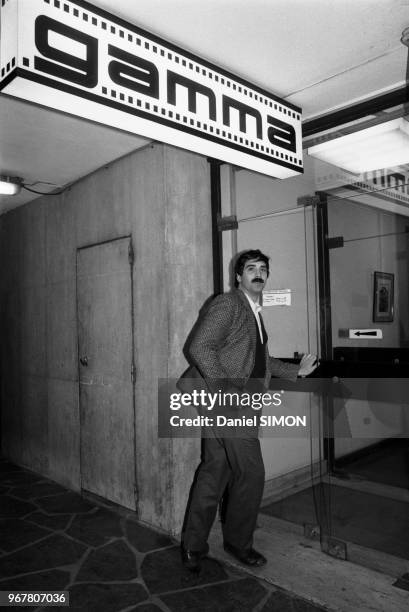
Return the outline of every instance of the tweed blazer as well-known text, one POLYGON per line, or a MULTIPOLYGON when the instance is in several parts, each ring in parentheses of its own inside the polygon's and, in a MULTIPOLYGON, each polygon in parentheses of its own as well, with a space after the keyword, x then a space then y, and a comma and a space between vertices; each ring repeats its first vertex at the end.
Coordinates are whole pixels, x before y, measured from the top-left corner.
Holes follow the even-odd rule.
MULTIPOLYGON (((258 329, 253 312, 246 296, 239 288, 228 293, 222 294, 213 299, 202 319, 199 323, 189 348, 190 355, 201 375, 211 387, 213 381, 225 380, 229 384, 242 388, 247 382, 254 367, 258 329)), ((295 380, 299 369, 298 365, 285 363, 280 360, 269 356, 267 342, 265 348, 266 372, 263 386, 268 387, 271 376, 295 380)))

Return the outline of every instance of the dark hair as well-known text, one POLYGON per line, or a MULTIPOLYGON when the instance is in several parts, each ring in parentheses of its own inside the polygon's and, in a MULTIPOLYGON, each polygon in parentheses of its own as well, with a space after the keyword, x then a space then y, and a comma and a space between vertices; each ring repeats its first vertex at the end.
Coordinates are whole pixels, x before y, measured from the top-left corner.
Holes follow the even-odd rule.
POLYGON ((267 277, 269 274, 269 257, 258 250, 247 250, 240 253, 237 258, 235 262, 234 269, 234 286, 237 287, 240 285, 237 279, 237 275, 242 275, 244 268, 246 262, 250 260, 262 261, 266 264, 267 270, 267 277))

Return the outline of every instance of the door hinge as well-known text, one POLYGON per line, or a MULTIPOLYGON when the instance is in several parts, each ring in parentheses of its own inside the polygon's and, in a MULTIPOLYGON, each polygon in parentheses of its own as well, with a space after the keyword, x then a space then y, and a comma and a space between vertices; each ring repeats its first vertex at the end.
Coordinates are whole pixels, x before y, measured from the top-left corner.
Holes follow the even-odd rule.
POLYGON ((136 368, 134 363, 132 363, 131 368, 131 380, 133 384, 136 382, 136 368))
POLYGON ((223 217, 218 216, 217 221, 218 230, 221 231, 235 230, 238 229, 238 223, 236 215, 232 215, 223 217))
POLYGON ((347 546, 345 542, 330 537, 323 541, 321 547, 323 552, 329 555, 342 560, 347 560, 347 546))
POLYGON ((344 240, 343 236, 339 236, 331 237, 326 236, 326 244, 328 249, 342 248, 344 245, 344 240))
POLYGON ((132 266, 134 262, 134 251, 133 247, 132 242, 130 242, 128 248, 128 260, 130 265, 132 266))
POLYGON ((306 195, 297 198, 297 206, 301 206, 306 207, 310 206, 314 207, 319 205, 320 204, 320 200, 319 196, 313 195, 306 195))

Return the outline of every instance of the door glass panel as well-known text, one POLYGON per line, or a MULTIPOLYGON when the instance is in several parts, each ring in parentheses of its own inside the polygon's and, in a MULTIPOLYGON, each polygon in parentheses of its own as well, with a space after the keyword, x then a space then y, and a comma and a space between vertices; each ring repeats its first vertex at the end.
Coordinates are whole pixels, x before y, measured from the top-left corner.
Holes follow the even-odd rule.
MULTIPOLYGON (((307 381, 313 386, 286 388, 289 407, 302 406, 312 425, 305 437, 278 436, 273 439, 263 431, 261 441, 266 471, 265 496, 260 516, 261 525, 274 530, 286 529, 320 541, 322 551, 399 576, 406 573, 409 556, 409 540, 406 535, 409 524, 409 385, 407 376, 409 363, 409 165, 356 173, 314 158, 306 152, 304 176, 277 182, 245 171, 231 172, 226 179, 228 196, 223 205, 223 215, 236 214, 238 221, 238 231, 223 236, 225 289, 229 288, 228 265, 237 251, 258 247, 272 257, 267 290, 289 289, 291 296, 291 306, 262 309, 268 329, 270 354, 293 361, 304 352, 320 352, 321 367, 307 381)), ((355 126, 347 126, 346 132, 366 128, 368 123, 359 121, 355 126)))
POLYGON ((331 536, 345 541, 352 551, 354 544, 409 560, 409 539, 403 536, 409 526, 408 498, 409 472, 408 417, 406 376, 409 359, 408 338, 408 217, 370 206, 355 193, 355 198, 333 197, 328 198, 328 237, 343 236, 343 246, 329 250, 332 347, 336 372, 345 386, 348 397, 334 399, 333 462, 330 479, 330 498, 331 536))
MULTIPOLYGON (((231 262, 236 253, 248 249, 259 249, 270 257, 270 271, 263 303, 263 318, 269 339, 269 351, 272 356, 298 363, 302 353, 317 353, 319 349, 318 296, 318 278, 315 266, 316 237, 315 233, 316 213, 307 196, 315 193, 313 165, 307 162, 306 173, 294 178, 280 181, 242 170, 221 169, 227 195, 222 202, 222 216, 237 215, 238 229, 235 233, 223 232, 225 291, 232 287, 231 262), (281 304, 268 298, 287 295, 287 301, 281 304)), ((323 451, 322 420, 322 399, 319 392, 320 382, 311 378, 312 388, 307 381, 286 381, 278 378, 271 381, 270 390, 283 398, 280 406, 263 407, 263 417, 289 418, 288 426, 276 427, 268 423, 260 427, 260 440, 265 468, 265 480, 264 495, 259 520, 261 528, 276 534, 284 530, 286 537, 299 539, 304 532, 316 541, 313 546, 319 548, 319 527, 323 520, 328 521, 324 490, 321 486, 327 472, 323 451), (305 417, 308 424, 307 429, 291 427, 292 419, 305 417)), ((306 540, 304 545, 311 547, 311 542, 306 540)), ((275 548, 272 554, 279 554, 275 548)))
POLYGON ((328 463, 328 472, 321 485, 323 520, 321 524, 322 547, 329 553, 349 558, 397 575, 404 573, 409 557, 409 540, 406 535, 409 525, 409 409, 408 405, 409 387, 407 375, 409 363, 409 303, 408 290, 409 268, 409 166, 386 168, 355 174, 322 161, 314 160, 316 187, 322 191, 321 200, 326 203, 328 224, 325 239, 329 284, 326 297, 330 305, 326 321, 330 351, 328 357, 328 373, 336 378, 341 393, 335 392, 323 414, 329 417, 325 453, 328 463))

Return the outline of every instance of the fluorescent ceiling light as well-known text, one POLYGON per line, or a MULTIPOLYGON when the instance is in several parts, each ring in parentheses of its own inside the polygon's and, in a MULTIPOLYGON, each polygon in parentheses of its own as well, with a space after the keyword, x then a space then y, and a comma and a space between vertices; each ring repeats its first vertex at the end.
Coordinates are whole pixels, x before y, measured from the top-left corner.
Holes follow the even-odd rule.
POLYGON ((323 161, 357 174, 369 171, 402 165, 409 164, 409 123, 403 117, 344 136, 313 146, 307 149, 308 154, 323 161))
POLYGON ((0 195, 15 195, 19 193, 21 189, 22 183, 22 179, 18 177, 0 176, 0 195))

